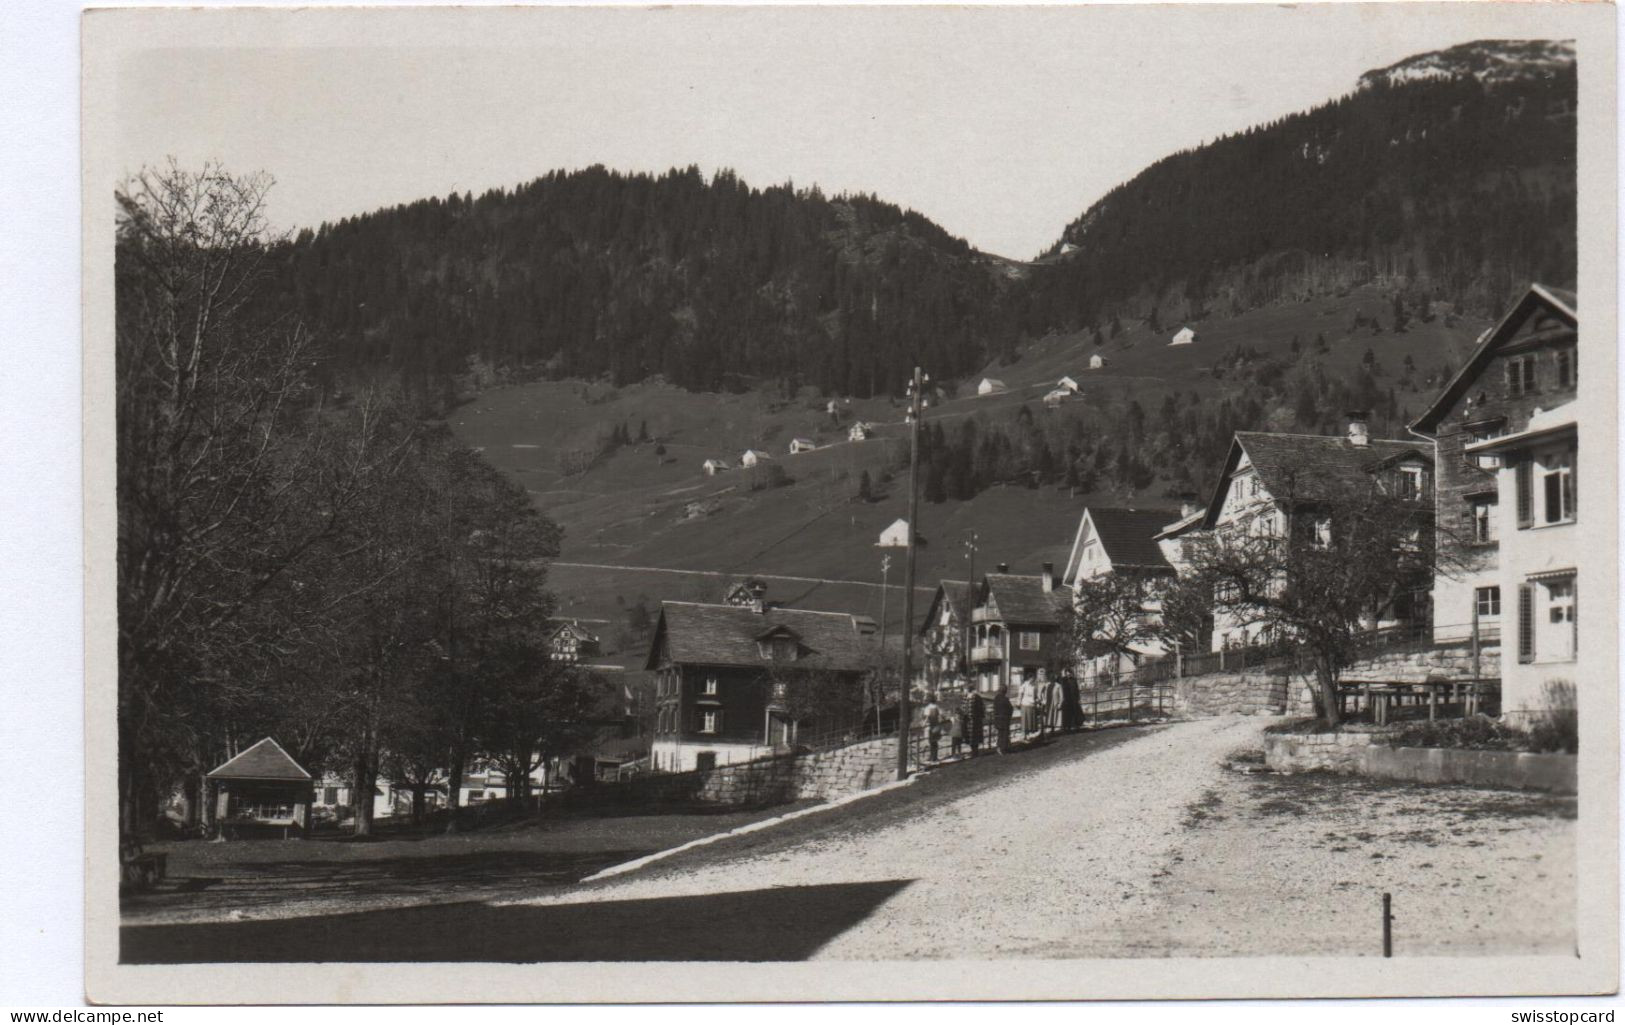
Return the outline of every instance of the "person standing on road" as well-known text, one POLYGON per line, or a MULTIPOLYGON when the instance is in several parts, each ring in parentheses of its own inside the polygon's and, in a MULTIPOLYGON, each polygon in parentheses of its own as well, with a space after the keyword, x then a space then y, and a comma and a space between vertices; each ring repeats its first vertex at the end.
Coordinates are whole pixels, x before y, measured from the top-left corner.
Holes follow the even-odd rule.
POLYGON ((1044 703, 1047 730, 1059 733, 1064 728, 1065 692, 1059 680, 1052 679, 1046 689, 1044 703))
POLYGON ((928 740, 930 761, 934 762, 939 760, 939 747, 942 728, 942 711, 933 696, 929 700, 924 712, 924 716, 928 740))
POLYGON ((967 693, 966 703, 968 707, 969 726, 968 733, 968 739, 971 753, 973 757, 979 754, 979 750, 983 742, 985 711, 984 702, 973 686, 967 693))
POLYGON ((1029 679, 1024 678, 1018 692, 1017 699, 1021 713, 1022 730, 1024 739, 1031 737, 1036 732, 1037 726, 1036 704, 1037 700, 1036 688, 1033 682, 1029 679))
POLYGON ((963 699, 950 716, 949 725, 950 751, 952 757, 957 758, 962 754, 965 737, 968 731, 968 713, 963 699))
POLYGON ((1008 684, 1000 683, 993 701, 993 714, 994 724, 997 734, 997 749, 1000 754, 1008 753, 1010 745, 1011 722, 1014 710, 1008 692, 1008 684))

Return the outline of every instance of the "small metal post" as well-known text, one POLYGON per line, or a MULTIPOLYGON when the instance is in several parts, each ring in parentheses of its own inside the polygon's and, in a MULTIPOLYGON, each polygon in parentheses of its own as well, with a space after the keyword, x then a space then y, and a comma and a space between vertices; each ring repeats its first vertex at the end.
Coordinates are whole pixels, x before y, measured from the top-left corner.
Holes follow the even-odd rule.
POLYGON ((1392 958, 1392 927, 1391 894, 1385 891, 1382 895, 1382 929, 1383 957, 1392 958))

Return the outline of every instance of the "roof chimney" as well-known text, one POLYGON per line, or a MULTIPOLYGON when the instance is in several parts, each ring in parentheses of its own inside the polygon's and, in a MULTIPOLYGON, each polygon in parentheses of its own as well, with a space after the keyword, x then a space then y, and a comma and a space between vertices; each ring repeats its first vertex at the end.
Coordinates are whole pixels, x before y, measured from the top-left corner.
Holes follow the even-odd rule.
POLYGON ((1347 439, 1355 447, 1366 447, 1369 442, 1369 431, 1368 427, 1369 415, 1368 411, 1350 411, 1347 415, 1349 419, 1347 439))
POLYGON ((1047 593, 1052 592, 1055 584, 1054 571, 1054 565, 1050 562, 1046 562, 1042 564, 1041 582, 1043 591, 1047 593))
POLYGON ((1001 562, 996 565, 996 572, 1002 574, 1007 574, 1009 571, 1009 564, 1001 562))
POLYGON ((762 596, 758 594, 753 599, 750 604, 752 611, 758 615, 765 614, 766 608, 766 602, 762 596))

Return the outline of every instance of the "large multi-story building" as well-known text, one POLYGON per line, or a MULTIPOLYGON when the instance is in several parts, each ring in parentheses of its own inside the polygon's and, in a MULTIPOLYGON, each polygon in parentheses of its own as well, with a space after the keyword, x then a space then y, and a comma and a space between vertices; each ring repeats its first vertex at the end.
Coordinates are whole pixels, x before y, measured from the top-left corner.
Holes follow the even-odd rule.
MULTIPOLYGON (((1216 487, 1200 526, 1215 532, 1221 544, 1229 532, 1284 538, 1293 529, 1325 529, 1302 520, 1325 516, 1325 505, 1338 488, 1376 477, 1396 495, 1431 502, 1434 459, 1426 447, 1414 441, 1371 439, 1364 414, 1352 414, 1345 437, 1237 431, 1216 487)), ((1264 626, 1236 610, 1216 611, 1212 640, 1213 651, 1259 643, 1264 626)), ((1426 622, 1427 593, 1402 596, 1382 623, 1426 622)))
POLYGON ((651 747, 652 768, 658 771, 682 771, 750 760, 789 747, 803 731, 846 725, 799 720, 786 702, 785 686, 798 679, 821 685, 849 687, 877 668, 880 654, 873 620, 848 614, 773 607, 759 597, 749 606, 663 601, 644 668, 655 673, 655 724, 651 747))
POLYGON ((1481 636, 1499 634, 1503 713, 1516 720, 1575 700, 1575 689, 1597 674, 1579 647, 1578 606, 1580 547, 1577 483, 1584 476, 1575 401, 1578 393, 1577 302, 1572 292, 1535 284, 1482 340, 1430 407, 1410 426, 1414 433, 1435 441, 1438 472, 1437 513, 1442 547, 1450 546, 1460 553, 1435 580, 1436 640, 1451 641, 1470 635, 1475 621, 1481 636))

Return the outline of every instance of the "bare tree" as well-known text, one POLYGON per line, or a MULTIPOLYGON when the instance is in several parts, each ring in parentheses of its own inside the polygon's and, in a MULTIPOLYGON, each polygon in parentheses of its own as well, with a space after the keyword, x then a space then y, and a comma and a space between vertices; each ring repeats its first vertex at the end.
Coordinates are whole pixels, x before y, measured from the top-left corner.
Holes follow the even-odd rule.
POLYGON ((1108 573, 1078 581, 1074 588, 1072 600, 1063 616, 1067 621, 1061 633, 1075 658, 1074 665, 1102 658, 1111 658, 1114 679, 1124 658, 1137 663, 1147 643, 1160 639, 1161 628, 1158 615, 1147 606, 1159 581, 1138 574, 1108 573))
POLYGON ((1313 690, 1318 714, 1334 725, 1338 720, 1337 681, 1342 670, 1359 656, 1363 636, 1378 622, 1393 615, 1406 599, 1428 589, 1441 560, 1448 563, 1457 549, 1437 536, 1429 494, 1404 494, 1388 475, 1378 472, 1356 481, 1301 468, 1284 473, 1285 485, 1276 506, 1215 531, 1194 535, 1185 548, 1193 570, 1188 586, 1207 588, 1213 596, 1214 611, 1269 636, 1292 640, 1309 658, 1313 667, 1313 690))

